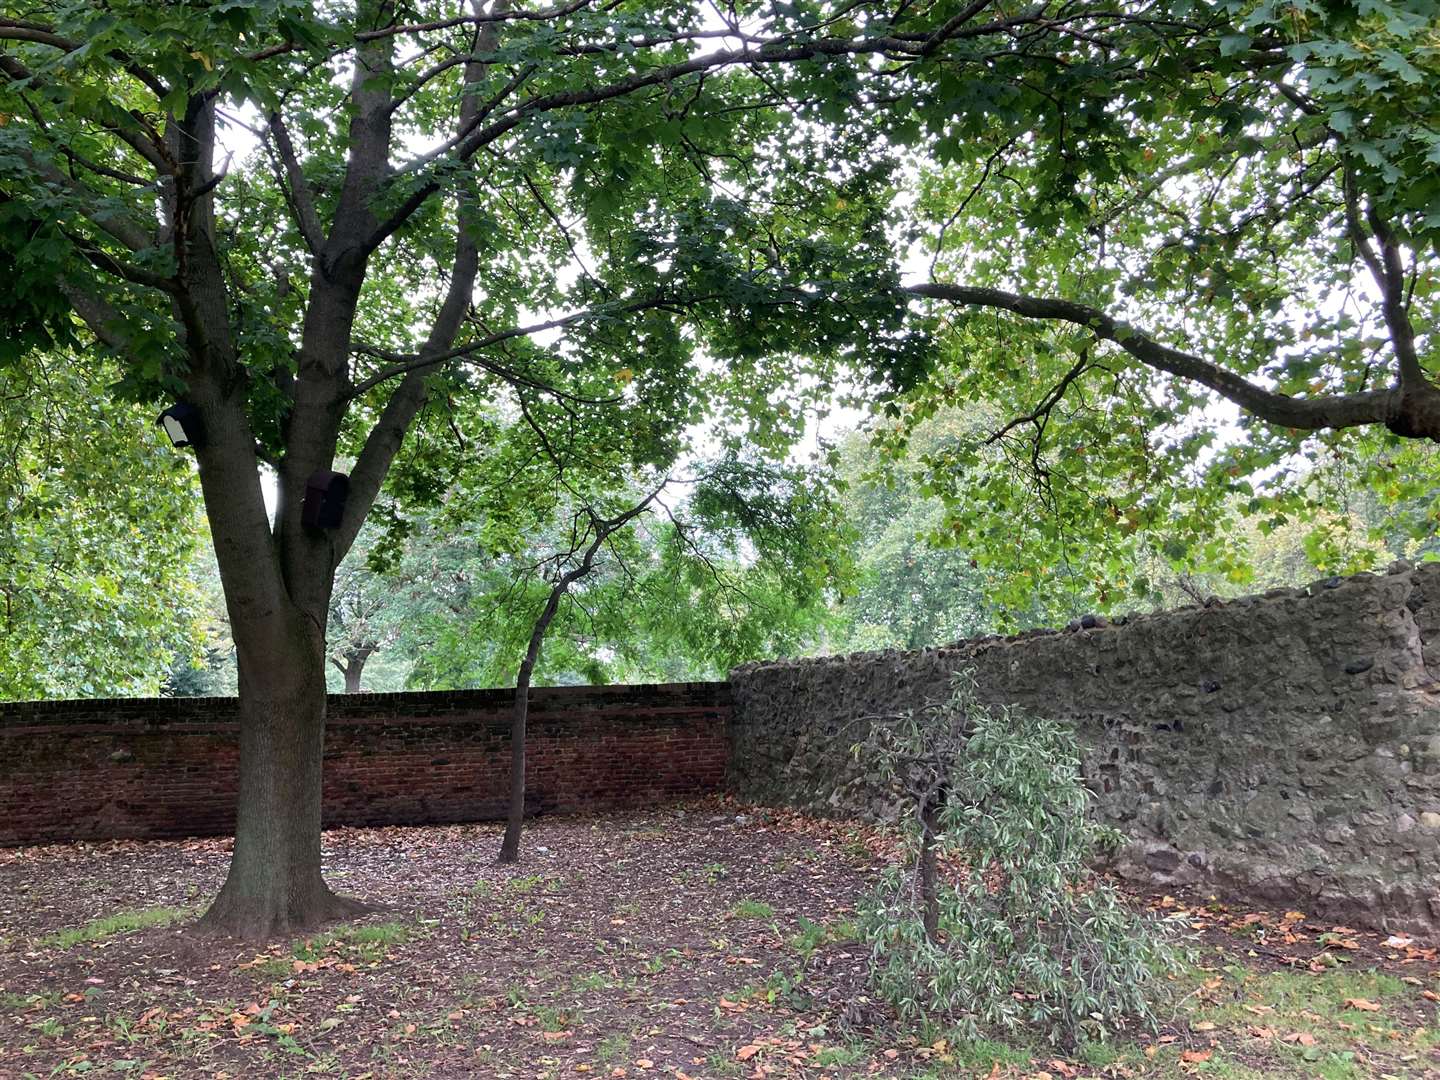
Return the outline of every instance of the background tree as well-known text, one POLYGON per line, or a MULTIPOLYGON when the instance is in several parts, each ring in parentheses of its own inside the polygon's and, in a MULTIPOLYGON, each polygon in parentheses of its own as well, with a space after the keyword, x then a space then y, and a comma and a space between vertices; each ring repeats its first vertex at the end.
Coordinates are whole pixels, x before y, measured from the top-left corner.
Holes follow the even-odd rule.
POLYGON ((532 676, 549 627, 568 591, 593 571, 597 555, 610 539, 647 511, 663 490, 667 481, 661 481, 661 485, 631 505, 608 517, 604 517, 587 503, 577 510, 572 520, 570 546, 544 560, 542 579, 550 587, 544 603, 534 620, 515 679, 513 712, 510 736, 511 760, 510 790, 506 826, 498 858, 501 863, 517 862, 525 813, 528 700, 532 676))
MULTIPOLYGON (((327 633, 328 659, 332 669, 342 680, 337 688, 347 693, 360 692, 366 671, 374 672, 371 662, 378 659, 381 665, 391 658, 387 653, 404 631, 404 620, 436 586, 436 582, 417 575, 417 566, 401 564, 387 574, 377 574, 370 564, 374 532, 362 529, 350 556, 337 570, 331 598, 327 633)), ((391 680, 403 680, 405 671, 388 673, 391 680)))
POLYGON ((192 472, 167 449, 149 411, 106 400, 104 388, 114 371, 92 357, 84 359, 38 353, 15 365, 0 368, 0 641, 0 699, 127 696, 157 693, 174 653, 192 656, 201 648, 196 620, 199 597, 187 577, 189 557, 199 535, 192 472))

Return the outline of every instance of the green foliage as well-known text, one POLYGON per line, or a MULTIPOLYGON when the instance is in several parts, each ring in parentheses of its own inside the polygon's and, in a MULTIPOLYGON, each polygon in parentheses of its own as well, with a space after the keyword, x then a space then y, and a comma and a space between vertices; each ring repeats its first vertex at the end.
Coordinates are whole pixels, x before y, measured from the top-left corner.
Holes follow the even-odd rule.
MULTIPOLYGON (((997 414, 996 406, 984 404, 941 411, 915 427, 908 436, 909 453, 895 457, 887 430, 850 432, 837 444, 838 472, 843 483, 842 506, 852 528, 855 569, 853 592, 837 607, 837 623, 827 643, 837 652, 889 648, 916 649, 951 643, 970 636, 1025 625, 1062 623, 1074 615, 1072 593, 1032 566, 1029 589, 1006 592, 1007 579, 989 557, 990 540, 979 541, 973 549, 956 542, 948 504, 935 491, 918 459, 943 452, 946 447, 975 437, 997 414)), ((1025 582, 1023 567, 1015 575, 1025 582)))
POLYGON ((918 865, 891 869, 858 911, 860 936, 872 947, 872 976, 877 990, 907 1021, 958 1028, 968 1037, 1031 1029, 1065 1044, 1099 1040, 1136 1023, 1155 1025, 1155 1006, 1176 958, 1160 927, 1125 908, 1112 886, 1092 875, 1091 864, 1101 849, 1119 838, 1088 815, 1090 795, 1082 780, 1075 737, 1061 725, 1012 709, 980 704, 972 675, 959 674, 950 699, 902 716, 874 720, 866 740, 856 748, 876 786, 901 795, 905 837, 918 865), (934 881, 938 931, 926 932, 923 868, 927 849, 944 864, 934 881))
POLYGON ((0 368, 0 603, 0 699, 155 694, 175 655, 192 655, 199 647, 194 589, 187 580, 188 561, 199 536, 199 500, 192 469, 155 428, 152 411, 111 401, 104 386, 110 370, 96 361, 36 353, 23 364, 0 368))
MULTIPOLYGON (((442 535, 464 535, 484 564, 439 558, 465 578, 371 635, 368 616, 337 630, 342 655, 385 639, 392 626, 423 627, 421 679, 445 686, 487 680, 509 666, 539 582, 521 586, 524 549, 557 538, 577 491, 614 498, 717 447, 770 472, 836 402, 885 406, 877 453, 910 469, 894 491, 868 473, 850 506, 865 523, 860 592, 836 635, 847 646, 923 644, 1075 612, 1157 603, 1171 578, 1205 575, 1238 589, 1254 575, 1225 531, 1237 517, 1313 521, 1312 563, 1357 565, 1305 485, 1328 454, 1369 461, 1363 481, 1397 512, 1389 548, 1436 533, 1437 454, 1384 431, 1312 435, 1238 419, 1192 382, 1161 374, 1077 325, 1060 329, 990 312, 922 308, 898 286, 924 251, 933 277, 1095 304, 1251 383, 1306 400, 1387 386, 1391 342, 1352 218, 1387 221, 1407 270, 1406 317, 1423 330, 1437 322, 1440 195, 1435 0, 1164 0, 1118 19, 1107 4, 1043 2, 1026 9, 742 2, 733 13, 744 33, 721 38, 704 3, 652 0, 471 18, 446 3, 309 5, 290 0, 197 6, 43 0, 6 8, 0 130, 0 365, 71 342, 83 315, 119 398, 154 404, 205 382, 247 430, 234 453, 317 466, 399 444, 368 565, 384 573, 443 503, 442 535), (425 406, 396 430, 375 431, 401 382, 392 365, 422 350, 454 275, 457 235, 474 242, 477 272, 458 300, 467 317, 441 348, 467 348, 404 393, 425 406), (214 121, 220 144, 211 162, 170 161, 214 121), (486 101, 486 121, 456 139, 458 101, 486 101), (934 438, 923 425, 966 401, 977 410, 934 438), (880 518, 909 485, 926 498, 880 518)), ((661 527, 629 541, 639 574, 624 584, 603 575, 568 603, 549 663, 555 679, 715 670, 746 656, 793 649, 822 624, 814 597, 837 590, 849 570, 835 554, 836 515, 804 502, 809 484, 757 485, 740 468, 696 486, 691 506, 716 539, 661 527)), ((1435 369, 1435 334, 1419 333, 1420 367, 1435 369)), ((26 638, 20 667, 46 666, 26 638)), ((179 670, 176 692, 209 685, 179 670)))
MULTIPOLYGON (((727 458, 671 485, 663 503, 606 543, 591 574, 571 586, 551 626, 536 674, 536 683, 648 681, 714 677, 747 660, 800 651, 827 617, 827 604, 847 582, 848 556, 834 493, 822 474, 727 458)), ((413 657, 410 685, 442 688, 508 684, 523 656, 534 621, 549 595, 550 581, 573 541, 571 517, 583 492, 564 493, 569 501, 535 499, 514 513, 511 493, 472 489, 447 503, 443 515, 416 519, 410 548, 379 592, 388 592, 391 604, 403 609, 394 648, 413 657)), ((636 496, 597 484, 588 500, 605 514, 636 496)))
MULTIPOLYGON (((1020 90, 993 88, 1006 103, 923 168, 916 233, 931 252, 935 279, 1084 302, 1255 384, 1305 400, 1393 386, 1396 347, 1359 239, 1375 247, 1376 221, 1399 238, 1407 319, 1417 329, 1420 364, 1434 375, 1440 278, 1440 102, 1433 0, 1326 4, 1236 1, 1183 7, 1203 30, 1180 51, 1143 49, 1147 75, 1127 85, 1115 79, 1114 54, 1082 49, 1046 89, 1054 104, 1029 103, 1020 90), (1265 54, 1276 60, 1268 76, 1254 77, 1265 54), (1068 96, 1088 86, 1092 108, 1068 96)), ((1236 518, 1316 518, 1336 505, 1317 505, 1311 475, 1334 458, 1371 461, 1364 483, 1398 512, 1393 527, 1421 541, 1436 532, 1437 447, 1373 429, 1313 433, 1258 422, 1189 381, 1156 371, 1078 325, 1040 323, 1002 312, 971 308, 945 311, 932 378, 889 404, 888 454, 909 456, 947 507, 942 533, 976 558, 1001 606, 1018 609, 1036 589, 1071 592, 1079 604, 1102 610, 1158 600, 1155 573, 1212 576, 1243 587, 1253 567, 1226 535, 1236 518), (980 430, 942 446, 912 445, 907 436, 940 411, 966 400, 992 402, 998 410, 980 430)))

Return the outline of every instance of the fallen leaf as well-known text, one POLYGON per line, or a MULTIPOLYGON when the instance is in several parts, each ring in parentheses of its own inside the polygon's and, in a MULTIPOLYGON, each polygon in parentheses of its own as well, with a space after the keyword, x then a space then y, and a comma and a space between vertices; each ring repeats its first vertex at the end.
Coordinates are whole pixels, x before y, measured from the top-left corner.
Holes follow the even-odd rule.
POLYGON ((760 1051, 761 1047, 755 1044, 747 1044, 739 1048, 736 1053, 737 1059, 744 1061, 748 1060, 760 1051))
POLYGON ((1346 1007, 1362 1011, 1374 1012, 1382 1010, 1380 1004, 1362 998, 1350 998, 1343 1001, 1346 1007))

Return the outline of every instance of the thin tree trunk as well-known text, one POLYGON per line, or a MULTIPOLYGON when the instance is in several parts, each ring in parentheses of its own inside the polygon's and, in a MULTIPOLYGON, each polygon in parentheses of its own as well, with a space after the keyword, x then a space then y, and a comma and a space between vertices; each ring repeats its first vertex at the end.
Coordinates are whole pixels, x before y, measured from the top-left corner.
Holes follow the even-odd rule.
POLYGON ((552 588, 544 608, 534 625, 528 647, 517 674, 511 733, 511 785, 506 829, 498 859, 501 864, 518 862, 520 836, 523 828, 526 779, 526 731, 528 716, 528 696, 533 670, 540 654, 546 632, 558 609, 559 603, 571 585, 591 572, 598 550, 608 538, 646 510, 665 485, 663 484, 639 503, 615 518, 602 519, 590 512, 590 526, 595 532, 579 564, 559 577, 552 588))
POLYGON ((517 863, 524 817, 526 786, 526 749, 529 691, 533 669, 539 653, 545 630, 554 614, 555 604, 547 603, 547 607, 535 627, 527 652, 517 675, 511 730, 511 783, 506 828, 498 859, 500 863, 517 863))
POLYGON ((928 799, 921 810, 922 831, 919 864, 919 881, 923 907, 922 918, 925 935, 932 944, 938 944, 939 936, 938 870, 935 841, 938 830, 938 807, 928 799))
POLYGON ((295 646, 281 662, 269 664, 248 663, 242 650, 239 669, 240 755, 235 846, 226 882, 201 921, 201 929, 256 940, 285 935, 367 910, 366 905, 335 895, 321 876, 321 773, 326 706, 323 637, 297 633, 295 646))

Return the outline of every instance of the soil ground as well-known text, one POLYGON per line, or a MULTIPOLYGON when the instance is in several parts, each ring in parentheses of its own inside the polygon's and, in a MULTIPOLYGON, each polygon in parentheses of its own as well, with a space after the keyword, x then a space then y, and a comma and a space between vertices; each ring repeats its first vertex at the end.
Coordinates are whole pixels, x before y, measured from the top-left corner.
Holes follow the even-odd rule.
POLYGON ((1059 1080, 1081 1077, 1440 1077, 1440 960, 1428 941, 1357 932, 1292 912, 1230 908, 1203 897, 1135 896, 1136 903, 1177 917, 1194 936, 1199 963, 1181 979, 1162 1030, 1066 1057, 1042 1045, 957 1040, 905 1031, 867 992, 865 949, 853 939, 853 906, 892 850, 882 833, 717 801, 644 813, 538 820, 528 829, 519 866, 498 867, 499 825, 341 830, 324 835, 327 876, 343 891, 386 907, 370 917, 264 947, 198 937, 186 929, 224 877, 229 841, 115 842, 0 851, 0 1078, 95 1075, 147 1077, 454 1077, 879 1078, 1006 1077, 1059 1080))

